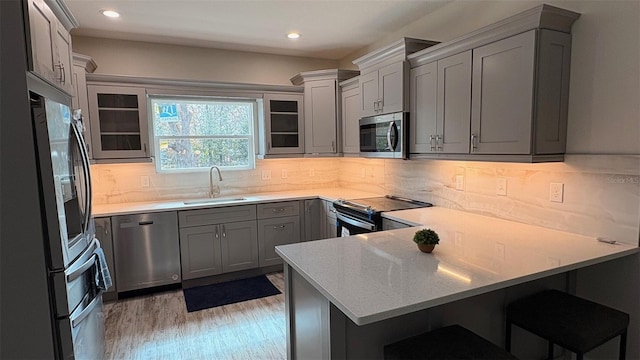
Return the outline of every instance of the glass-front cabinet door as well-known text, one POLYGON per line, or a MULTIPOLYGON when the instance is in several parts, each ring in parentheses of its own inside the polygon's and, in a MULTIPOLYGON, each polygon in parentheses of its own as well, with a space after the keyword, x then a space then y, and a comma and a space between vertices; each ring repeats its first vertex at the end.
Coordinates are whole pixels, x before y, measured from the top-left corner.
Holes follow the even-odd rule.
POLYGON ((147 107, 145 89, 143 88, 120 86, 88 85, 89 106, 91 126, 93 153, 95 159, 111 159, 144 158, 149 158, 147 107))
POLYGON ((266 154, 300 154, 304 153, 304 134, 303 130, 304 126, 303 109, 303 95, 271 94, 265 94, 264 99, 266 154))

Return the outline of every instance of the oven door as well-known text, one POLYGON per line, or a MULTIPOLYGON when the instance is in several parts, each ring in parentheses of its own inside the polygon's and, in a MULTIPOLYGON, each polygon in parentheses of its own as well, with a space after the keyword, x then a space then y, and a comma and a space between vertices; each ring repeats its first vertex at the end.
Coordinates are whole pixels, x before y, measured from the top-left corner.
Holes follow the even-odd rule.
POLYGON ((366 220, 360 219, 350 215, 336 211, 337 227, 337 236, 341 237, 374 232, 378 230, 378 229, 375 223, 366 220))

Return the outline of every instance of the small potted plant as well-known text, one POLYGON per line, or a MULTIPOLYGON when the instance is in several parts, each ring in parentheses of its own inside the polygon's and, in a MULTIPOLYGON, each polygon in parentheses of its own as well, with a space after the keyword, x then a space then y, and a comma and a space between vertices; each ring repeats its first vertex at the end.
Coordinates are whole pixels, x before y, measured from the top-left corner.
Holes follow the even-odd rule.
POLYGON ((434 231, 430 229, 423 229, 416 232, 412 240, 417 244, 420 251, 427 253, 431 253, 434 249, 435 245, 439 243, 439 238, 438 234, 434 231))

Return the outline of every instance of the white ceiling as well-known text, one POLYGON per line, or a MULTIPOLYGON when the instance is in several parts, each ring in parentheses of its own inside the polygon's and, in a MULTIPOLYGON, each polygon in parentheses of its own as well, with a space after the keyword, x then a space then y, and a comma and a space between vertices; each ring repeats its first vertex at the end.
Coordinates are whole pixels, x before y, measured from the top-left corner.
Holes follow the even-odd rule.
POLYGON ((452 0, 65 0, 67 5, 80 24, 79 28, 72 31, 73 35, 88 36, 216 48, 339 60, 437 9, 452 0), (115 19, 109 19, 98 13, 101 9, 118 10, 122 17, 115 19), (299 32, 303 36, 296 40, 288 40, 285 35, 292 31, 299 32))

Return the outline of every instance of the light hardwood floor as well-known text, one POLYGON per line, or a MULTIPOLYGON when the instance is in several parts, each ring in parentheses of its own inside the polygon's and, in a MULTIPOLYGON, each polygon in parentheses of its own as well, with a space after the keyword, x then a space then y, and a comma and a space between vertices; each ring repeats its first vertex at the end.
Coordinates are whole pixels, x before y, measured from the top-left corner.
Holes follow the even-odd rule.
POLYGON ((106 359, 263 359, 286 359, 286 339, 284 297, 284 278, 282 273, 266 275, 283 294, 279 295, 187 313, 182 289, 152 295, 120 300, 105 305, 106 349, 106 359))

